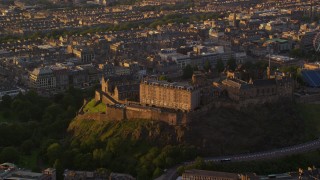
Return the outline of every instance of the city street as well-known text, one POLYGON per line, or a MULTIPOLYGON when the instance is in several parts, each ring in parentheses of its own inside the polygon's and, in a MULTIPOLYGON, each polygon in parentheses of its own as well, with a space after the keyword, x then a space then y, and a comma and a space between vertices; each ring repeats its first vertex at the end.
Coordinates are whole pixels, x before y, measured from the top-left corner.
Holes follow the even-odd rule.
MULTIPOLYGON (((205 162, 218 162, 216 163, 225 162, 237 162, 246 161, 261 160, 277 158, 295 154, 303 153, 312 151, 316 150, 320 148, 320 139, 316 140, 301 144, 284 148, 273 150, 260 152, 244 154, 234 155, 229 156, 211 157, 206 157, 204 158, 205 162)), ((165 174, 160 177, 156 179, 158 180, 173 180, 177 178, 177 168, 181 165, 186 165, 194 163, 192 162, 185 162, 168 170, 167 170, 166 174, 165 174)))

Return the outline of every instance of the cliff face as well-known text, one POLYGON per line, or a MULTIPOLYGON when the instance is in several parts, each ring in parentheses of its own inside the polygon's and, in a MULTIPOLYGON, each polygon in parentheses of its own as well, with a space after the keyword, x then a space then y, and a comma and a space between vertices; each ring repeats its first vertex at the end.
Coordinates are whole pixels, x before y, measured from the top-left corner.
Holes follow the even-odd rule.
POLYGON ((129 139, 135 141, 146 141, 151 143, 151 144, 155 143, 159 145, 164 145, 177 143, 182 139, 179 139, 181 136, 177 130, 180 127, 174 127, 167 124, 163 122, 158 121, 140 120, 120 121, 100 120, 90 120, 83 118, 77 118, 70 123, 68 130, 71 134, 73 139, 77 139, 82 141, 86 141, 90 140, 90 137, 94 137, 98 139, 103 142, 108 140, 108 138, 112 138, 117 137, 124 139, 129 139))

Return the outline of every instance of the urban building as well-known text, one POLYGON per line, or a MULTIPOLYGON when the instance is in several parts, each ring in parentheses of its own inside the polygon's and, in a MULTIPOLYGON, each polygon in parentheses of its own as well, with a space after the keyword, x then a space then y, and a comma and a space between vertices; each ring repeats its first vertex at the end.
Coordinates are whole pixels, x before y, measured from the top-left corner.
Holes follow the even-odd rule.
POLYGON ((56 180, 56 170, 52 168, 45 169, 42 173, 35 172, 31 172, 31 171, 18 168, 15 164, 9 163, 2 163, 4 164, 0 164, 0 179, 19 179, 38 180, 56 180))
POLYGON ((247 175, 238 174, 234 173, 222 172, 213 171, 209 171, 193 169, 191 170, 186 170, 182 175, 182 180, 250 180, 259 179, 254 175, 250 176, 250 177, 247 175))
POLYGON ((275 102, 282 98, 287 98, 291 99, 293 94, 293 90, 294 86, 293 81, 290 77, 280 77, 282 76, 271 79, 265 79, 251 80, 247 82, 237 78, 228 78, 222 81, 220 88, 224 89, 227 93, 229 98, 234 101, 239 102, 246 102, 254 104, 261 104, 267 102, 272 103, 270 102, 275 102))
POLYGON ((168 108, 187 111, 192 111, 199 107, 200 103, 200 90, 196 87, 187 84, 175 83, 171 83, 163 81, 146 80, 141 82, 140 87, 140 103, 147 106, 151 106, 168 108))
POLYGON ((48 67, 40 67, 42 68, 37 68, 33 70, 30 74, 29 78, 31 85, 31 87, 36 89, 39 90, 50 90, 56 88, 56 78, 54 75, 53 71, 48 67))

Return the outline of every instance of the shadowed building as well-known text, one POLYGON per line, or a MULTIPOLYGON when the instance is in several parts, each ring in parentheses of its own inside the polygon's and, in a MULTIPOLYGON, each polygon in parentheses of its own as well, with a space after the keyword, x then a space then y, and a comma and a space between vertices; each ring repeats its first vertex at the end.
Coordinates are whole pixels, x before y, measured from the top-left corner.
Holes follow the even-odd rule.
POLYGON ((287 77, 281 77, 283 78, 270 79, 256 80, 247 82, 239 79, 227 79, 222 81, 221 87, 226 90, 230 99, 238 102, 243 101, 241 102, 248 101, 252 101, 251 103, 256 104, 256 100, 260 103, 277 101, 280 98, 292 98, 293 90, 293 82, 291 78, 287 77))
POLYGON ((203 170, 191 169, 193 170, 186 170, 182 175, 182 180, 242 180, 259 179, 254 175, 250 176, 240 174, 224 172, 211 171, 207 171, 203 170))
POLYGON ((128 100, 135 101, 139 101, 139 82, 136 81, 133 77, 134 76, 125 75, 121 75, 123 76, 113 76, 106 78, 103 77, 101 81, 101 93, 100 91, 101 96, 106 96, 106 95, 111 97, 116 101, 123 101, 128 100))

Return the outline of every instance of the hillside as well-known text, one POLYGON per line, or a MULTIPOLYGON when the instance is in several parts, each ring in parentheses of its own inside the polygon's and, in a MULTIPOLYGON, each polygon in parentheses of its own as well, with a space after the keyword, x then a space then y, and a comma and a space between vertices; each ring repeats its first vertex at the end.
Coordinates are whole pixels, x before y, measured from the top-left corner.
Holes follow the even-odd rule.
POLYGON ((194 144, 205 152, 211 154, 221 154, 221 155, 270 149, 287 146, 301 142, 305 140, 314 138, 314 135, 310 135, 308 131, 305 130, 305 127, 309 121, 302 118, 306 116, 302 113, 309 114, 310 109, 303 112, 299 112, 300 106, 288 103, 271 104, 260 107, 252 107, 242 111, 238 111, 230 109, 214 109, 206 117, 195 120, 189 127, 185 133, 185 141, 189 144, 194 144))
POLYGON ((277 104, 268 104, 262 107, 253 107, 240 111, 222 108, 218 109, 213 109, 207 116, 194 120, 188 127, 176 127, 170 126, 162 122, 143 120, 131 120, 119 122, 115 121, 101 121, 74 119, 70 124, 68 130, 70 134, 70 148, 74 148, 81 149, 82 154, 90 153, 94 162, 112 170, 113 171, 130 173, 142 179, 146 179, 157 176, 165 169, 183 160, 192 159, 198 155, 221 155, 248 152, 278 148, 302 142, 308 140, 316 138, 320 133, 319 111, 320 105, 300 105, 282 102, 277 104), (95 157, 98 152, 99 158, 95 157), (107 164, 102 165, 107 160, 107 164))

